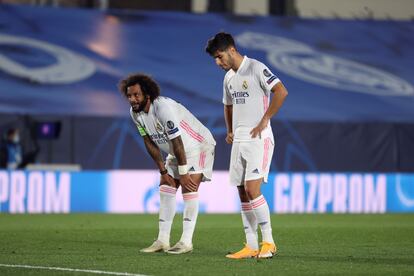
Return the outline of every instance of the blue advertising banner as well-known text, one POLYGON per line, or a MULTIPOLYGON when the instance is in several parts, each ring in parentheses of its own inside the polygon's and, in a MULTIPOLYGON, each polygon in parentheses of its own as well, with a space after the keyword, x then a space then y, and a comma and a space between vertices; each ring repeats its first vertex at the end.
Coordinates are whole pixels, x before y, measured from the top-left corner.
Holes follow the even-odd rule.
MULTIPOLYGON (((150 170, 136 171, 61 172, 39 171, 0 171, 0 213, 61 213, 84 212, 115 213, 157 213, 159 206, 159 195, 158 190, 159 172, 150 170)), ((267 200, 270 210, 275 213, 381 213, 414 212, 414 174, 338 173, 284 173, 278 174, 272 173, 269 177, 269 183, 264 185, 262 190, 267 200)), ((202 185, 200 189, 200 213, 239 213, 240 207, 237 191, 235 187, 228 185, 228 172, 217 171, 213 173, 213 180, 202 185)), ((183 200, 181 194, 177 192, 177 211, 183 211, 183 200)))

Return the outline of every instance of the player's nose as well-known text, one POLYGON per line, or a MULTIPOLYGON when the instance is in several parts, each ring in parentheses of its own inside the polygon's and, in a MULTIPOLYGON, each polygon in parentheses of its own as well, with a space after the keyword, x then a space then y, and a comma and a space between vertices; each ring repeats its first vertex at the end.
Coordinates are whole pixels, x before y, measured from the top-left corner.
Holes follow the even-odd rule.
POLYGON ((129 100, 130 103, 135 104, 138 102, 136 97, 131 97, 129 100))

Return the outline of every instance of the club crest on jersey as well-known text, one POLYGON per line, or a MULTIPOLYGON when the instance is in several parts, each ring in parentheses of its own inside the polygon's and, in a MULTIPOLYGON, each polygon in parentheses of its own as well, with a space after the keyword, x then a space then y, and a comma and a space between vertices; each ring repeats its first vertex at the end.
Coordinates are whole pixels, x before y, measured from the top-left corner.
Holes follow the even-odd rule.
POLYGON ((174 123, 171 121, 167 121, 167 126, 169 129, 173 129, 174 127, 174 123))
POLYGON ((247 91, 248 87, 247 81, 243 81, 242 87, 245 91, 246 89, 247 91))
POLYGON ((162 126, 160 122, 158 121, 157 120, 156 126, 156 130, 160 133, 162 133, 164 131, 162 126))
POLYGON ((263 73, 265 77, 270 77, 271 75, 271 74, 266 68, 265 70, 264 68, 263 73))

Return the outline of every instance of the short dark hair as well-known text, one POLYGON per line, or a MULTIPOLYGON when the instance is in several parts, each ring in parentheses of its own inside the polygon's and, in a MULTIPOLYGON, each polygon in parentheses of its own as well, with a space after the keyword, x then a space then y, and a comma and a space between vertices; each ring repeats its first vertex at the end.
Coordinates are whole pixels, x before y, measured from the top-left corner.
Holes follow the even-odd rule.
POLYGON ((137 84, 139 84, 144 96, 148 96, 150 97, 150 101, 153 102, 160 94, 160 89, 157 83, 149 76, 145 74, 138 73, 136 74, 132 74, 125 78, 120 81, 118 87, 120 92, 125 96, 126 96, 127 91, 128 87, 133 86, 137 84))
POLYGON ((219 32, 213 37, 208 40, 205 50, 208 54, 212 56, 218 51, 224 51, 228 49, 229 47, 233 47, 236 48, 234 40, 231 34, 223 32, 219 32))

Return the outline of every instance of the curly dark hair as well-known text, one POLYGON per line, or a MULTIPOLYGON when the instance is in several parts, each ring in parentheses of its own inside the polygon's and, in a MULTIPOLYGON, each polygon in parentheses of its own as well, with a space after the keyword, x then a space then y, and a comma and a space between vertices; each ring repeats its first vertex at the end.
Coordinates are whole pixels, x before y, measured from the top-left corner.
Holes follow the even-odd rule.
POLYGON ((228 49, 229 47, 233 47, 236 48, 234 40, 231 34, 223 32, 219 32, 213 37, 208 40, 205 50, 210 56, 212 56, 218 51, 224 51, 228 49))
POLYGON ((125 97, 127 92, 128 87, 133 86, 137 84, 139 84, 140 87, 145 97, 146 96, 148 95, 150 97, 150 101, 153 102, 160 94, 160 89, 157 83, 149 76, 145 74, 138 73, 136 74, 132 74, 127 77, 123 79, 119 82, 118 87, 119 90, 125 97))

